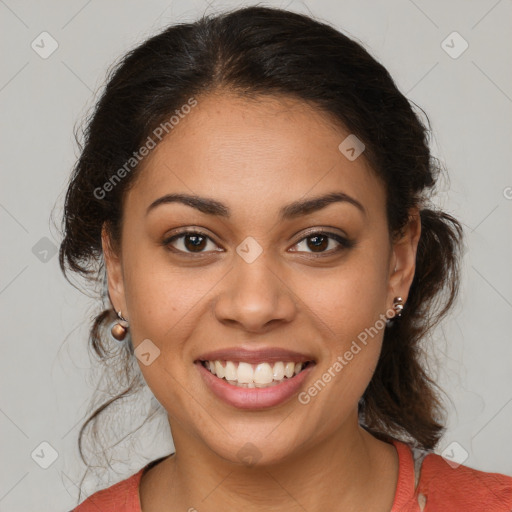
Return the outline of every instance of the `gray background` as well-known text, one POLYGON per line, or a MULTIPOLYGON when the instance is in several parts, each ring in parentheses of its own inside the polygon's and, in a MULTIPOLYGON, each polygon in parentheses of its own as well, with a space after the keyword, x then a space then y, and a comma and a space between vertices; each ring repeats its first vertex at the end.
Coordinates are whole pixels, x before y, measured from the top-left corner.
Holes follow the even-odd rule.
MULTIPOLYGON (((0 198, 1 248, 0 293, 1 356, 0 441, 0 511, 68 510, 76 504, 77 485, 83 470, 76 447, 77 434, 97 379, 88 375, 91 364, 86 348, 87 328, 99 303, 75 290, 62 278, 54 251, 60 241, 48 217, 56 201, 59 220, 64 188, 77 153, 72 129, 94 103, 109 65, 133 46, 169 23, 193 20, 198 14, 251 3, 153 0, 144 2, 83 0, 37 2, 0 0, 0 36, 3 50, 0 74, 0 92, 2 157, 0 198), (50 33, 60 46, 45 60, 30 45, 44 30, 50 33), (39 443, 47 441, 59 455, 47 469, 40 468, 51 452, 39 443)), ((315 15, 358 39, 388 69, 402 92, 426 111, 434 128, 433 150, 449 170, 452 182, 441 184, 437 203, 462 221, 468 234, 460 301, 449 318, 437 329, 432 345, 432 372, 451 399, 449 428, 437 452, 469 453, 463 464, 479 469, 512 475, 512 271, 512 199, 511 146, 512 81, 511 50, 512 2, 508 0, 450 1, 400 0, 388 1, 325 0, 306 2, 266 2, 272 5, 315 15), (447 54, 441 43, 455 30, 468 42, 469 48, 456 59, 447 54)), ((122 465, 90 482, 90 492, 127 477, 148 461, 172 450, 163 418, 161 439, 144 430, 129 440, 130 455, 122 465)), ((461 42, 447 40, 456 52, 461 42)))

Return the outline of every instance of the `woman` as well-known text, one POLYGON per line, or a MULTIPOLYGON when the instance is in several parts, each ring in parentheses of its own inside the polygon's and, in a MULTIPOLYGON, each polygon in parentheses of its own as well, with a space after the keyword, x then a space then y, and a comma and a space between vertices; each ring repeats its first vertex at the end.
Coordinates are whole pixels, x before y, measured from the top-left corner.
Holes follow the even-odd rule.
POLYGON ((143 379, 167 414, 176 452, 153 461, 131 477, 87 498, 76 511, 250 510, 309 511, 330 510, 413 511, 512 510, 512 476, 478 471, 431 453, 444 433, 443 408, 435 385, 421 364, 420 343, 451 307, 458 293, 462 229, 460 223, 428 202, 441 169, 428 150, 428 132, 384 68, 359 45, 331 27, 301 15, 273 8, 250 7, 168 28, 129 53, 115 69, 89 123, 83 148, 70 182, 65 204, 64 237, 60 252, 61 267, 105 282, 109 306, 97 317, 91 330, 92 347, 106 365, 122 362, 131 385, 96 410, 83 427, 79 438, 110 404, 134 391, 143 379))

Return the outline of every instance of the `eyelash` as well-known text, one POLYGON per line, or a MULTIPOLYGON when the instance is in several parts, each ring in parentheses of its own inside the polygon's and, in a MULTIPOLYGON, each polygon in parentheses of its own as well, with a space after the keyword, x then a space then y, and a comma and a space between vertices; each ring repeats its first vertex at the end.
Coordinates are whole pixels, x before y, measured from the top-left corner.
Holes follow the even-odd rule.
MULTIPOLYGON (((330 239, 334 240, 340 244, 338 248, 318 253, 313 252, 309 253, 314 258, 329 256, 345 249, 349 249, 355 246, 356 242, 352 240, 343 237, 335 233, 332 233, 324 230, 312 231, 306 236, 299 240, 294 246, 310 238, 313 238, 317 236, 324 236, 330 239)), ((188 230, 174 235, 163 240, 162 245, 170 251, 187 255, 194 257, 199 257, 206 254, 206 251, 196 253, 184 251, 171 247, 172 242, 178 239, 191 235, 196 235, 201 236, 215 243, 209 236, 202 232, 197 230, 188 230)), ((298 252, 305 252, 303 251, 295 251, 298 252)))

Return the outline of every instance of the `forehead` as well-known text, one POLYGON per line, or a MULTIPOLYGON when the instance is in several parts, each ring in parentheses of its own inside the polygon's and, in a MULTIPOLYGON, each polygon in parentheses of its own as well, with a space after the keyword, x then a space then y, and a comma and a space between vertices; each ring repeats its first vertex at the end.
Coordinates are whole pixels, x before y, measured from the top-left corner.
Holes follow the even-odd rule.
POLYGON ((248 99, 229 94, 212 94, 197 98, 198 102, 143 161, 135 185, 128 193, 127 201, 147 205, 162 195, 176 191, 213 197, 233 206, 231 210, 236 211, 238 205, 251 206, 253 213, 302 198, 336 190, 353 196, 369 209, 373 207, 381 212, 384 204, 384 188, 371 169, 363 155, 350 162, 340 151, 338 145, 351 134, 329 116, 303 101, 287 97, 268 96, 248 99))

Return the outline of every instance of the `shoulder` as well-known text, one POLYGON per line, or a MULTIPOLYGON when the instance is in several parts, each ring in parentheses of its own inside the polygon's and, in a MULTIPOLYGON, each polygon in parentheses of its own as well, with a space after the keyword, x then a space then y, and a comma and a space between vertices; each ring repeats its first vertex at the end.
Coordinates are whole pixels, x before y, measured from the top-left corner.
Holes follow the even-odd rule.
POLYGON ((426 496, 426 505, 425 512, 443 510, 450 504, 450 510, 462 510, 466 512, 481 511, 484 503, 486 512, 512 512, 512 477, 503 474, 480 471, 463 465, 450 464, 442 457, 434 453, 429 453, 423 458, 418 486, 418 491, 426 496))
POLYGON ((103 512, 141 512, 139 497, 139 484, 144 468, 128 478, 117 483, 90 496, 73 510, 73 512, 97 512, 100 510, 103 512))

